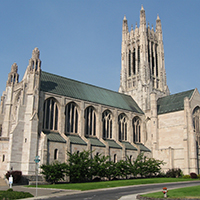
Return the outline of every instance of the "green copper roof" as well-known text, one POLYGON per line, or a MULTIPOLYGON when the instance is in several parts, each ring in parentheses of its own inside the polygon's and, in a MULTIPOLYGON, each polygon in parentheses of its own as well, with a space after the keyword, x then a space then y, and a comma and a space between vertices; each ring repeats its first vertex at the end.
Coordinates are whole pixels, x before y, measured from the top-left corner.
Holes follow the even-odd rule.
POLYGON ((105 139, 106 142, 108 142, 109 147, 112 148, 122 149, 122 147, 113 140, 111 140, 105 139))
POLYGON ((141 143, 137 143, 136 145, 140 148, 140 151, 149 152, 151 152, 151 150, 149 149, 141 143))
POLYGON ((66 143, 66 140, 57 132, 43 131, 43 133, 47 135, 47 139, 48 141, 57 142, 66 143))
POLYGON ((106 147, 100 140, 96 138, 91 138, 89 137, 86 139, 90 140, 92 146, 106 147))
POLYGON ((70 142, 70 143, 75 144, 83 145, 87 145, 87 144, 83 139, 82 140, 80 136, 76 135, 65 135, 69 138, 70 142))
POLYGON ((162 114, 172 112, 183 110, 184 110, 184 98, 186 97, 191 98, 192 95, 194 91, 194 90, 195 89, 191 90, 175 94, 163 97, 158 99, 157 104, 157 112, 158 114, 162 114))
POLYGON ((116 92, 102 88, 91 85, 73 80, 49 73, 42 71, 41 72, 41 77, 40 90, 42 91, 60 95, 83 100, 91 102, 118 108, 127 110, 139 113, 143 113, 142 111, 136 103, 132 98, 131 96, 116 92))
POLYGON ((121 143, 125 145, 125 149, 132 150, 138 151, 137 150, 137 148, 136 148, 128 142, 122 141, 121 143))

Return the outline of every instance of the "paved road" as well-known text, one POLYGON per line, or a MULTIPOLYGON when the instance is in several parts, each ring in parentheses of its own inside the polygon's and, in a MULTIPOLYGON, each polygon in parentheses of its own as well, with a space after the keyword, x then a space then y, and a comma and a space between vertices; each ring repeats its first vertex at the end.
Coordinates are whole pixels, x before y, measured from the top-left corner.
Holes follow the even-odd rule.
MULTIPOLYGON (((52 189, 38 188, 38 193, 37 197, 29 198, 26 199, 28 200, 39 199, 47 200, 45 199, 54 200, 52 199, 65 200, 69 199, 72 200, 125 200, 136 200, 136 198, 137 194, 146 193, 148 193, 154 191, 161 191, 164 186, 168 188, 169 190, 173 188, 187 187, 189 186, 200 185, 200 181, 192 181, 190 182, 172 183, 152 184, 144 185, 130 186, 114 188, 111 188, 95 190, 85 191, 83 192, 75 190, 68 190, 52 189)), ((34 188, 29 188, 22 186, 13 186, 14 191, 20 191, 29 192, 33 194, 35 196, 36 189, 34 188)), ((7 190, 9 187, 6 183, 0 180, 0 190, 7 190)))
POLYGON ((162 191, 163 186, 164 187, 167 187, 169 190, 173 188, 185 187, 197 185, 200 185, 200 181, 195 181, 195 182, 167 183, 157 184, 141 185, 137 186, 121 187, 108 189, 104 189, 92 191, 87 191, 76 194, 62 196, 50 198, 47 199, 51 200, 55 199, 62 200, 68 200, 66 199, 75 200, 117 200, 121 198, 122 199, 134 199, 133 196, 134 194, 145 193, 155 191, 162 191), (130 198, 126 198, 123 196, 128 196, 126 195, 131 195, 130 198))

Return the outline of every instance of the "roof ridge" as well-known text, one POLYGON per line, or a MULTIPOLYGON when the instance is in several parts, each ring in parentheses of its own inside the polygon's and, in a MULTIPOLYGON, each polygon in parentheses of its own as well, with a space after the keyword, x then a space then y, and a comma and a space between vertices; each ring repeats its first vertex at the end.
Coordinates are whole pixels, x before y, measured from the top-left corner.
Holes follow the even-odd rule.
POLYGON ((41 75, 40 89, 43 91, 61 95, 68 96, 74 98, 81 99, 87 101, 118 108, 126 110, 130 110, 134 112, 140 113, 144 113, 143 112, 133 98, 129 95, 121 93, 111 90, 90 84, 64 77, 60 75, 53 74, 48 72, 43 71, 42 70, 41 75))
POLYGON ((159 98, 157 101, 157 112, 158 114, 162 114, 172 112, 181 111, 179 110, 184 110, 184 101, 185 97, 191 98, 192 94, 194 93, 195 89, 191 89, 193 90, 189 90, 181 92, 174 94, 159 98))
POLYGON ((51 75, 56 76, 61 78, 66 79, 79 83, 91 86, 97 88, 109 91, 115 93, 120 94, 126 96, 128 96, 132 98, 131 96, 126 94, 122 93, 109 89, 99 86, 96 86, 92 84, 83 82, 81 81, 70 78, 69 78, 59 75, 44 71, 40 70, 43 72, 41 73, 47 73, 51 75))
POLYGON ((158 98, 158 100, 163 98, 170 97, 180 94, 186 93, 187 92, 191 92, 195 90, 196 89, 193 89, 185 91, 172 94, 158 98))

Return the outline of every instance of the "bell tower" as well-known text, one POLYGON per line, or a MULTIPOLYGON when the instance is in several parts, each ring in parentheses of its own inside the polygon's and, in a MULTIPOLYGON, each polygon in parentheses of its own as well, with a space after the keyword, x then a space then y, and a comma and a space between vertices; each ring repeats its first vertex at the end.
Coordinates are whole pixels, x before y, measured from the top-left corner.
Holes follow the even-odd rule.
POLYGON ((158 15, 157 17, 156 24, 156 28, 155 32, 152 25, 152 28, 146 25, 146 17, 144 9, 142 5, 140 12, 140 27, 136 26, 134 31, 132 26, 130 33, 128 29, 128 23, 126 17, 124 17, 122 27, 122 34, 121 57, 121 68, 120 85, 119 92, 127 94, 132 96, 132 97, 137 103, 144 112, 150 109, 150 95, 152 92, 156 93, 157 98, 164 96, 169 95, 169 90, 166 81, 166 74, 164 62, 164 53, 162 32, 161 21, 158 15))

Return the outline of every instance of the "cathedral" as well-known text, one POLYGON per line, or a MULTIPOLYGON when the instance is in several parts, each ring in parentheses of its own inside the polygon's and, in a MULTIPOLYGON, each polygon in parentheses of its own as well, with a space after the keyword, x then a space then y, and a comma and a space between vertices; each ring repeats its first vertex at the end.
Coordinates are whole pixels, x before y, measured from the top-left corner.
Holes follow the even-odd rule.
POLYGON ((41 67, 40 52, 38 48, 34 49, 27 68, 21 81, 19 83, 18 65, 14 63, 8 76, 5 90, 1 96, 0 113, 0 176, 4 176, 9 169, 22 171, 23 175, 30 176, 35 174, 35 164, 34 159, 39 155, 40 165, 51 163, 56 160, 62 162, 67 162, 67 151, 72 153, 87 150, 92 150, 92 156, 99 154, 109 156, 112 161, 117 162, 129 158, 133 161, 142 151, 146 156, 165 161, 162 167, 163 172, 173 168, 181 168, 184 174, 192 172, 199 174, 200 166, 200 95, 197 89, 170 95, 167 84, 164 57, 164 52, 161 20, 157 15, 155 30, 146 23, 145 11, 142 5, 140 12, 140 23, 129 31, 127 19, 125 15, 122 24, 121 63, 120 88, 118 92, 98 87, 43 71, 41 67))

